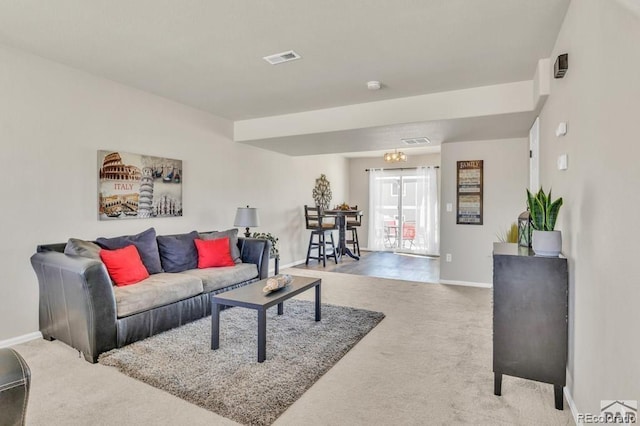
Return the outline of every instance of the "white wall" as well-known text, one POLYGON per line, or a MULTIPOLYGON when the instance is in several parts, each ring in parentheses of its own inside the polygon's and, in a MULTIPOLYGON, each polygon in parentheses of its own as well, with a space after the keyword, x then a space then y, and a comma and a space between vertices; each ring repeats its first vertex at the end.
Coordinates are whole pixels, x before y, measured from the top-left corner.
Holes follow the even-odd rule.
POLYGON ((247 205, 258 207, 262 224, 256 231, 270 232, 280 238, 281 264, 305 258, 308 235, 304 228, 303 205, 314 203, 311 194, 316 178, 324 172, 331 182, 335 200, 348 199, 348 166, 346 160, 338 156, 290 157, 232 142, 232 123, 203 112, 18 51, 0 46, 0 129, 2 174, 0 219, 3 242, 0 249, 0 342, 38 330, 38 293, 37 280, 29 262, 37 244, 66 241, 70 237, 90 239, 139 232, 153 225, 159 234, 232 228, 236 207, 247 205), (183 195, 184 217, 174 218, 99 222, 97 218, 97 149, 110 149, 183 159, 183 195))
POLYGON ((505 232, 513 222, 517 222, 518 215, 526 209, 526 189, 528 185, 528 139, 523 138, 486 141, 475 141, 443 144, 441 152, 441 248, 440 277, 442 282, 460 282, 492 285, 492 243, 498 241, 496 236, 505 232), (456 225, 456 161, 483 160, 483 225, 456 225), (446 253, 452 254, 452 263, 445 262, 446 253), (453 208, 451 213, 446 211, 446 203, 451 203, 453 208))
POLYGON ((440 166, 440 153, 433 154, 413 155, 407 153, 408 158, 406 162, 399 165, 391 165, 383 160, 381 156, 373 158, 353 158, 349 159, 349 200, 345 200, 352 205, 356 205, 363 210, 364 215, 362 219, 362 225, 358 231, 358 235, 361 248, 368 248, 369 204, 369 174, 364 169, 377 168, 410 167, 427 166, 440 166))
POLYGON ((541 182, 546 188, 553 187, 554 196, 563 196, 564 204, 559 215, 557 227, 563 234, 563 252, 568 257, 570 270, 570 294, 568 386, 579 412, 599 414, 601 400, 630 399, 640 401, 640 342, 637 329, 640 322, 640 280, 637 267, 640 226, 637 213, 640 209, 637 187, 640 182, 640 140, 638 124, 640 109, 640 51, 635 44, 640 38, 640 4, 625 0, 582 0, 571 2, 552 55, 552 61, 561 53, 569 53, 569 68, 564 78, 552 80, 551 93, 540 115, 541 131, 541 182), (555 168, 557 155, 567 152, 569 159, 569 170, 559 171, 555 168), (558 139, 553 132, 560 121, 568 121, 568 134, 558 139))

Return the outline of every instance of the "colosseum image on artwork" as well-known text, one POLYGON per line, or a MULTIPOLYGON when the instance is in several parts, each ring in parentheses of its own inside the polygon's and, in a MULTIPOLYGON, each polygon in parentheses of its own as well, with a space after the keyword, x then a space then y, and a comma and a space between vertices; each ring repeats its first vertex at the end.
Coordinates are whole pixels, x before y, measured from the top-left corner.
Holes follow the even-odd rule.
POLYGON ((98 155, 99 183, 98 193, 99 199, 98 214, 100 220, 109 220, 131 218, 173 217, 182 215, 182 161, 178 160, 130 153, 99 150, 98 155))

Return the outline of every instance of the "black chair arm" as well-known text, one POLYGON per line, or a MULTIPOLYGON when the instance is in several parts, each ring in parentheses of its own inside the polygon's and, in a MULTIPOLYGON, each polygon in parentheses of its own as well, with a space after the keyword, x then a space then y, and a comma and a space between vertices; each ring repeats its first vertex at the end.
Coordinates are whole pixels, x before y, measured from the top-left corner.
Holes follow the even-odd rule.
POLYGON ((242 262, 245 263, 253 263, 257 265, 260 279, 264 279, 268 277, 269 260, 270 256, 271 244, 270 240, 263 239, 239 237, 238 240, 238 245, 240 249, 242 262))

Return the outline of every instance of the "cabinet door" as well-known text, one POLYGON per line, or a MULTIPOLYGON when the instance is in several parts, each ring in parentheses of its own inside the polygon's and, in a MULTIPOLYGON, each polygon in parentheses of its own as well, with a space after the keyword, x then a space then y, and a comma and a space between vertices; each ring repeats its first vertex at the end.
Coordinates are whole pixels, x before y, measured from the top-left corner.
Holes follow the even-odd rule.
POLYGON ((566 258, 548 258, 529 256, 512 256, 494 255, 494 372, 556 384, 565 384, 567 352, 567 331, 568 281, 566 258))

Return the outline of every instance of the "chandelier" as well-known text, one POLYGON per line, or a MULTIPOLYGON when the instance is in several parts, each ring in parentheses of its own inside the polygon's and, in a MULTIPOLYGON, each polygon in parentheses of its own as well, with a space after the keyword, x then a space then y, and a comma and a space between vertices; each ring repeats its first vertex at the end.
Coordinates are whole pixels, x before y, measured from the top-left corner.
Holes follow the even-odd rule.
POLYGON ((405 153, 404 152, 395 150, 396 151, 392 152, 385 153, 383 157, 385 162, 393 163, 400 162, 405 162, 407 161, 407 157, 405 153))

